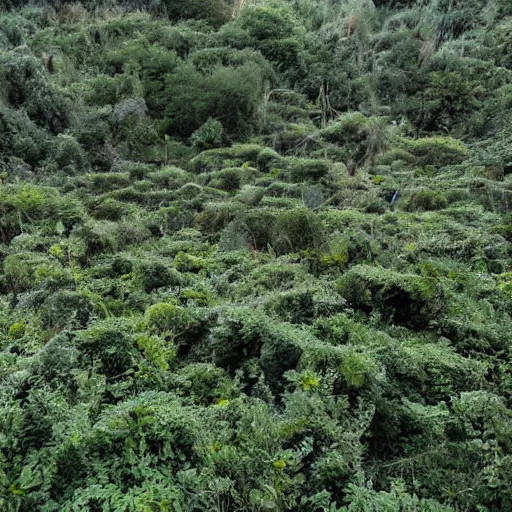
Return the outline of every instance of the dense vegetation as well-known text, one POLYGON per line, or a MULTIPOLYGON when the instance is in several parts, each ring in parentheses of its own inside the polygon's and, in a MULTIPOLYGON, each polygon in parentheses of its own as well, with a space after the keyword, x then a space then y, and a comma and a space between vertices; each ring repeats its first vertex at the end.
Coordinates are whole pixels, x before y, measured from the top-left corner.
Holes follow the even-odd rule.
POLYGON ((508 0, 178 0, 86 0, 82 2, 2 0, 0 22, 0 510, 7 512, 169 512, 192 511, 399 512, 491 512, 512 510, 512 152, 512 3, 508 0))

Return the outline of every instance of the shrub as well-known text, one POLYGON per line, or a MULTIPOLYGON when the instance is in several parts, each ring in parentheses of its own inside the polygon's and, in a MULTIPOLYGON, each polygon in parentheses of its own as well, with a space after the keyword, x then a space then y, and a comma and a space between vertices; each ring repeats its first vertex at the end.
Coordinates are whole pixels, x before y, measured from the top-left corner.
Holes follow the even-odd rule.
POLYGON ((10 325, 10 326, 8 330, 8 335, 9 339, 13 341, 17 340, 23 336, 25 332, 26 327, 24 323, 20 322, 15 322, 10 325))
POLYGON ((0 55, 0 65, 8 103, 14 108, 24 108, 29 118, 39 125, 48 129, 51 133, 56 134, 65 130, 70 125, 69 105, 62 95, 54 88, 46 78, 43 71, 41 61, 33 55, 27 52, 26 48, 22 47, 0 55))
POLYGON ((195 256, 181 251, 176 254, 173 262, 176 269, 181 272, 198 272, 202 270, 205 266, 205 262, 202 257, 195 256))
POLYGON ((86 260, 97 254, 104 253, 112 253, 116 252, 121 248, 129 244, 139 243, 148 238, 150 234, 146 227, 140 223, 126 220, 117 223, 109 221, 103 220, 94 222, 89 221, 79 228, 74 230, 73 234, 81 239, 86 247, 83 256, 86 260))
POLYGON ((283 292, 269 300, 265 307, 266 311, 273 313, 280 317, 282 320, 300 324, 303 323, 309 323, 313 320, 315 313, 313 295, 311 290, 295 290, 283 292))
POLYGON ((222 123, 214 119, 210 118, 190 136, 189 142, 195 147, 200 150, 209 150, 220 146, 222 142, 224 129, 223 128, 222 123))
POLYGON ((263 148, 257 156, 256 161, 257 166, 260 171, 267 173, 272 171, 272 169, 279 168, 284 162, 284 158, 271 148, 263 148))
POLYGON ((59 134, 55 140, 55 147, 53 157, 55 161, 61 169, 71 167, 78 171, 82 171, 86 169, 88 165, 87 157, 82 147, 75 137, 69 135, 59 134))
POLYGON ((341 145, 352 142, 356 142, 363 139, 364 130, 367 120, 366 116, 359 112, 351 112, 342 116, 334 122, 321 131, 321 135, 324 140, 341 145))
POLYGON ((413 155, 415 164, 421 166, 431 165, 438 167, 457 164, 461 163, 468 158, 469 154, 468 149, 464 143, 451 137, 435 136, 436 137, 423 138, 414 140, 410 139, 403 139, 404 149, 413 155))
POLYGON ((481 106, 479 99, 485 91, 479 80, 471 80, 454 71, 435 71, 430 73, 428 86, 420 92, 421 101, 413 104, 410 114, 416 125, 427 131, 450 130, 466 116, 472 112, 478 110, 481 106))
POLYGON ((15 157, 19 158, 31 165, 37 165, 45 159, 51 146, 48 135, 31 120, 24 111, 19 111, 0 106, 0 158, 15 157))
MULTIPOLYGON (((222 0, 165 0, 156 4, 149 2, 149 4, 156 12, 161 14, 173 21, 187 20, 192 19, 205 20, 213 26, 218 27, 226 22, 230 21, 232 13, 229 2, 222 0)), ((133 0, 128 0, 129 4, 133 0)))
POLYGON ((448 206, 448 201, 446 195, 442 192, 426 189, 421 189, 412 193, 412 194, 404 206, 404 209, 408 211, 429 211, 442 209, 448 206))
POLYGON ((378 155, 385 149, 388 139, 388 119, 384 117, 367 117, 359 112, 351 112, 341 116, 335 121, 320 131, 321 138, 326 141, 341 146, 340 158, 349 166, 349 174, 355 173, 353 167, 368 163, 373 164, 378 155))
POLYGON ((153 291, 163 287, 168 287, 179 286, 183 284, 183 277, 176 269, 171 267, 170 262, 147 260, 149 261, 142 261, 137 264, 137 274, 146 293, 150 293, 153 291))
POLYGON ((96 322, 86 330, 76 332, 76 342, 78 347, 82 353, 84 358, 88 358, 98 361, 100 365, 100 369, 108 378, 120 377, 135 365, 138 352, 130 338, 131 324, 125 320, 115 319, 111 319, 96 322))
POLYGON ((294 251, 319 248, 322 244, 324 240, 324 232, 322 223, 316 214, 310 210, 305 208, 301 208, 283 212, 278 215, 272 228, 272 246, 280 253, 292 252, 294 251))
POLYGON ((166 100, 164 114, 167 125, 167 132, 171 135, 188 138, 210 118, 216 118, 223 126, 227 135, 239 140, 253 132, 259 124, 258 106, 263 96, 263 70, 251 63, 237 68, 221 67, 216 68, 209 74, 203 74, 199 72, 189 64, 184 64, 174 73, 167 75, 165 90, 166 100))
POLYGON ((376 310, 382 313, 385 319, 414 328, 424 328, 443 311, 445 304, 445 295, 439 282, 435 278, 408 274, 402 274, 395 271, 364 265, 355 265, 337 283, 337 291, 351 304, 356 307, 368 312, 376 310))
POLYGON ((41 309, 41 322, 44 329, 55 330, 61 330, 68 325, 75 324, 74 327, 84 328, 87 324, 93 312, 93 306, 87 296, 77 292, 62 290, 48 297, 41 309))
POLYGON ((209 181, 208 185, 214 188, 218 188, 227 192, 234 192, 240 189, 242 180, 243 169, 235 168, 228 168, 211 174, 211 181, 209 181))
POLYGON ((197 220, 199 228, 203 233, 211 235, 221 231, 225 227, 236 218, 244 212, 244 207, 242 204, 233 202, 228 202, 224 203, 210 203, 206 204, 203 212, 198 215, 197 220))
POLYGON ((289 162, 291 181, 295 182, 310 181, 317 181, 328 174, 331 166, 329 162, 325 160, 311 159, 294 159, 289 162))
POLYGON ((289 37, 293 34, 295 27, 291 13, 283 9, 276 9, 265 7, 260 7, 243 10, 236 22, 239 26, 248 31, 249 35, 256 40, 260 41, 282 39, 289 37))
POLYGON ((160 304, 155 304, 148 308, 145 314, 145 318, 147 323, 150 328, 156 330, 159 334, 172 333, 178 333, 185 328, 190 319, 190 315, 186 309, 175 304, 167 303, 158 303, 160 304))
POLYGON ((191 170, 198 173, 217 171, 227 167, 240 166, 248 162, 256 166, 259 155, 263 155, 263 162, 265 162, 266 156, 266 149, 261 146, 253 144, 236 144, 229 148, 221 148, 205 151, 190 161, 191 170))
POLYGON ((176 347, 171 343, 157 336, 142 335, 136 338, 136 342, 139 349, 143 351, 144 356, 148 363, 160 370, 167 371, 176 358, 176 347))
POLYGON ((266 382, 270 385, 273 391, 282 390, 284 383, 283 375, 287 371, 296 368, 301 354, 301 343, 307 337, 300 329, 285 324, 277 323, 270 318, 253 310, 233 309, 224 312, 217 326, 213 328, 207 341, 205 349, 214 355, 216 364, 232 373, 241 368, 253 374, 255 370, 250 368, 250 363, 256 360, 264 374, 266 382))
POLYGON ((405 162, 410 163, 414 162, 415 157, 410 152, 400 148, 392 148, 380 155, 377 159, 377 163, 380 165, 389 166, 394 162, 399 160, 405 162))
POLYGON ((98 193, 103 193, 126 187, 128 187, 131 183, 130 177, 128 173, 123 173, 111 172, 109 173, 93 173, 89 174, 84 178, 78 178, 76 183, 87 187, 98 193))
POLYGON ((8 256, 3 261, 4 282, 7 289, 11 292, 17 293, 26 291, 32 288, 46 276, 61 267, 42 254, 28 252, 19 252, 8 256))
POLYGON ((116 200, 112 198, 106 198, 93 208, 92 214, 95 218, 100 220, 119 221, 129 213, 129 207, 125 203, 116 200))

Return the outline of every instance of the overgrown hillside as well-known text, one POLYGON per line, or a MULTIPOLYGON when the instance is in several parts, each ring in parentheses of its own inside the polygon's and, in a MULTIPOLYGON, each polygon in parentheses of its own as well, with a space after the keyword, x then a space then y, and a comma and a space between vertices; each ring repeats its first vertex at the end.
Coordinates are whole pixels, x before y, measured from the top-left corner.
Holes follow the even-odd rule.
POLYGON ((495 512, 512 510, 512 3, 508 0, 154 0, 86 0, 82 2, 2 0, 0 20, 0 510, 7 512, 323 512, 495 512))

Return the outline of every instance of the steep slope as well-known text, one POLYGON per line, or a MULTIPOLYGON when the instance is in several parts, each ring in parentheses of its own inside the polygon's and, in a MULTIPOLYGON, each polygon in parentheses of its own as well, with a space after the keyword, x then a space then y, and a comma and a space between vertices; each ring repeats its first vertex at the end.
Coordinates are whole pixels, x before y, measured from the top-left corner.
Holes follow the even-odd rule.
POLYGON ((1 511, 332 511, 500 511, 512 509, 511 239, 512 9, 507 1, 258 1, 210 2, 7 2, 0 13, 0 507, 1 511))

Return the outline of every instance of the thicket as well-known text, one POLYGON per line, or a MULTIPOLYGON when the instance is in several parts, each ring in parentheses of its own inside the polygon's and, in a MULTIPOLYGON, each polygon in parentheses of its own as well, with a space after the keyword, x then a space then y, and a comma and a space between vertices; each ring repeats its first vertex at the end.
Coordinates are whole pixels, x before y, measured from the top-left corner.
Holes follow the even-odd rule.
POLYGON ((512 329, 512 124, 512 8, 507 0, 434 1, 352 0, 137 1, 133 0, 8 0, 0 3, 0 506, 1 512, 168 512, 173 511, 416 512, 494 512, 512 510, 512 390, 510 333, 512 329))

